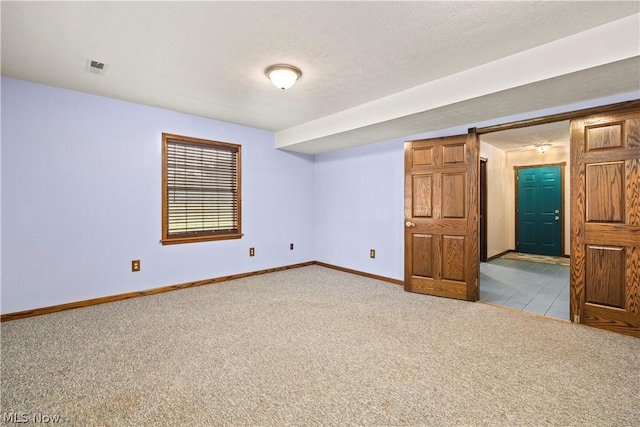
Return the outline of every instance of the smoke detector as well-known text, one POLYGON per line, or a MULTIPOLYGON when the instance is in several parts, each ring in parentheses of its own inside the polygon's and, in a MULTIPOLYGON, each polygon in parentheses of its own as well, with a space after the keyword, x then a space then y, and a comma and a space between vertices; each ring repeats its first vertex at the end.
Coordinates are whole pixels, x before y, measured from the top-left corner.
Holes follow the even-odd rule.
POLYGON ((106 72, 108 65, 105 63, 94 59, 88 58, 87 60, 87 64, 86 71, 90 73, 99 75, 104 76, 106 72))

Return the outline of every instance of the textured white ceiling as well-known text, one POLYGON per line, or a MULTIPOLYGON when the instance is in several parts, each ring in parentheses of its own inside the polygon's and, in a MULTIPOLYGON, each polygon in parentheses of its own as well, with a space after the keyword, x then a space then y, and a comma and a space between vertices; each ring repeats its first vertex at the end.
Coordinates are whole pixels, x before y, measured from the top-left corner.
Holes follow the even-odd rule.
POLYGON ((570 134, 570 121, 560 121, 546 124, 522 128, 512 129, 484 134, 480 136, 480 140, 503 150, 504 151, 519 151, 535 149, 535 145, 548 144, 554 147, 565 146, 569 146, 570 134))
MULTIPOLYGON (((392 95, 640 12, 639 2, 197 2, 1 2, 2 75, 281 132, 392 95), (303 77, 292 89, 280 93, 263 75, 264 68, 275 63, 290 63, 302 69, 303 77), (88 57, 109 64, 104 77, 85 72, 88 57)), ((315 153, 371 142, 370 126, 394 137, 432 130, 415 120, 410 129, 403 124, 412 120, 382 120, 370 125, 349 127, 349 131, 327 134, 320 137, 304 136, 286 149, 315 153)), ((609 95, 639 88, 633 81, 622 88, 609 83, 609 95)), ((489 112, 501 102, 497 99, 495 105, 485 105, 489 112)))

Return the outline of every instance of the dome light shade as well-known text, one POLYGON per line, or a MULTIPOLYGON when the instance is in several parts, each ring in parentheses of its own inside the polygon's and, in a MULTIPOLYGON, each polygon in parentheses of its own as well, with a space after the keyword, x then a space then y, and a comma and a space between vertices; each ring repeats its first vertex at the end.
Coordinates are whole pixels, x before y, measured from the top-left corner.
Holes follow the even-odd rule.
POLYGON ((551 145, 549 144, 542 144, 537 146, 536 145, 536 150, 540 153, 545 153, 549 151, 551 147, 551 145))
POLYGON ((272 82, 276 87, 283 91, 292 87, 301 76, 301 71, 297 68, 293 66, 284 64, 277 64, 269 67, 265 70, 265 74, 272 82))

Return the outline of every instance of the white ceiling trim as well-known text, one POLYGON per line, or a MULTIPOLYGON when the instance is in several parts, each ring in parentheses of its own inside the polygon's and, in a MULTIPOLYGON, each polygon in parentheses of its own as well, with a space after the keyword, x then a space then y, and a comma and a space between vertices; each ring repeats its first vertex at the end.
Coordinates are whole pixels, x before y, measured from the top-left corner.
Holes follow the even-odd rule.
MULTIPOLYGON (((415 114, 556 77, 635 57, 640 56, 640 14, 635 14, 562 39, 558 40, 461 72, 346 110, 306 123, 276 132, 275 137, 275 147, 296 151, 296 145, 306 146, 304 151, 308 151, 310 141, 391 121, 415 114)), ((354 146, 353 141, 345 142, 345 146, 354 146)), ((312 151, 323 152, 321 148, 317 147, 312 151)))

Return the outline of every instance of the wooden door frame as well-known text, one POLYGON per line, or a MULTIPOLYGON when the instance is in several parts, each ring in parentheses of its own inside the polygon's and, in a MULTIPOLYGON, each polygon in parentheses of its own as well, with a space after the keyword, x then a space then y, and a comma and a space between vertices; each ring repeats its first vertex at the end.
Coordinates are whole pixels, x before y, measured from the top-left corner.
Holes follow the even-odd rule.
MULTIPOLYGON (((596 114, 602 114, 612 112, 637 111, 640 107, 640 99, 633 100, 584 109, 577 110, 511 122, 479 128, 475 129, 478 136, 483 134, 505 130, 515 129, 575 119, 596 114)), ((573 271, 575 267, 572 261, 572 273, 570 276, 570 284, 571 292, 574 292, 575 282, 573 271)), ((570 322, 579 323, 579 319, 577 319, 571 311, 570 322)), ((570 258, 572 258, 574 239, 572 235, 570 249, 570 258)), ((572 295, 571 299, 572 311, 574 302, 572 295)), ((571 215, 572 228, 573 230, 573 215, 571 215)))
POLYGON ((543 116, 535 118, 522 120, 478 128, 476 128, 476 133, 479 135, 505 130, 515 129, 539 125, 574 119, 584 116, 622 110, 630 110, 640 108, 640 99, 629 101, 623 102, 567 112, 543 116))
POLYGON ((519 249, 519 226, 518 203, 519 199, 518 190, 518 171, 521 169, 558 166, 560 167, 560 174, 561 188, 560 186, 561 199, 560 203, 561 207, 560 226, 561 230, 560 237, 560 248, 561 256, 565 256, 565 247, 564 243, 565 237, 565 196, 565 168, 568 162, 562 162, 558 163, 554 163, 518 166, 513 166, 514 172, 514 204, 515 226, 515 239, 516 243, 515 247, 517 252, 519 249))
POLYGON ((487 190, 486 171, 488 159, 480 156, 479 183, 479 197, 480 221, 479 240, 480 244, 479 251, 480 262, 487 262, 487 236, 488 238, 487 229, 487 190))

